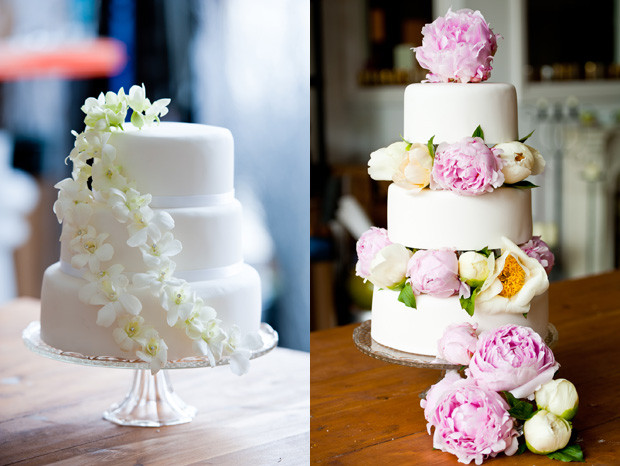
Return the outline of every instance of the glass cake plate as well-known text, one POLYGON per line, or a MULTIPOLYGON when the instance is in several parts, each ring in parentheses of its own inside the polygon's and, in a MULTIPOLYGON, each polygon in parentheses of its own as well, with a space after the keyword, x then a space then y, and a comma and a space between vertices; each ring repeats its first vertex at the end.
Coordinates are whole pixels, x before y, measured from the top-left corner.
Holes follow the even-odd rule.
MULTIPOLYGON (((374 341, 371 336, 371 320, 367 320, 354 329, 353 334, 353 339, 355 344, 360 351, 367 355, 386 362, 413 367, 436 369, 444 371, 451 370, 457 370, 462 366, 449 363, 448 361, 432 356, 409 353, 385 346, 374 341)), ((558 339, 558 333, 554 325, 549 323, 547 329, 547 334, 545 338, 545 343, 551 347, 557 343, 558 339)))
MULTIPOLYGON (((156 427, 186 423, 191 421, 197 412, 193 406, 185 404, 174 391, 168 376, 168 369, 202 368, 211 366, 207 357, 190 357, 168 361, 165 368, 155 374, 151 374, 149 364, 141 360, 104 356, 93 356, 61 350, 50 346, 43 342, 40 335, 40 321, 32 321, 22 333, 22 337, 27 348, 40 355, 64 362, 99 367, 135 369, 132 385, 124 400, 111 406, 103 415, 104 419, 120 425, 147 427, 156 427)), ((265 355, 278 345, 278 333, 268 324, 262 322, 258 332, 263 344, 260 348, 251 352, 250 360, 265 355)), ((229 364, 229 358, 223 358, 215 364, 219 366, 229 364)))

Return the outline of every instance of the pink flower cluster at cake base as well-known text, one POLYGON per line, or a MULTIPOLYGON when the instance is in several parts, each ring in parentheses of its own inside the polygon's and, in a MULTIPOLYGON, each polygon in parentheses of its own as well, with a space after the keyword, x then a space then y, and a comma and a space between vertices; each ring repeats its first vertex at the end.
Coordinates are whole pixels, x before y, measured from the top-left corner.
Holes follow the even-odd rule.
POLYGON ((543 267, 548 275, 551 271, 555 262, 555 258, 546 242, 542 240, 540 236, 535 236, 530 240, 519 247, 529 256, 537 260, 543 267))
POLYGON ((451 371, 439 382, 431 387, 421 402, 430 435, 433 428, 433 448, 456 455, 460 462, 467 464, 473 461, 477 464, 502 452, 508 455, 514 454, 518 447, 518 432, 515 419, 509 413, 510 406, 500 393, 507 390, 516 398, 532 398, 536 390, 551 380, 558 367, 552 352, 536 332, 529 328, 515 325, 507 325, 482 333, 476 338, 476 326, 467 323, 448 326, 439 343, 440 355, 453 364, 461 364, 474 346, 475 348, 463 379, 457 371, 451 371))
POLYGON ((487 146, 480 137, 467 137, 455 143, 441 143, 437 148, 433 166, 430 187, 434 189, 446 189, 464 195, 477 195, 492 191, 504 184, 504 176, 502 172, 503 162, 498 153, 487 146))
POLYGON ((424 26, 422 30, 423 36, 422 46, 415 48, 416 57, 421 66, 431 72, 427 76, 428 82, 447 82, 476 83, 489 79, 492 68, 491 64, 494 55, 497 50, 497 39, 502 36, 494 33, 480 12, 467 9, 463 9, 456 11, 449 9, 444 17, 439 17, 433 22, 424 26))

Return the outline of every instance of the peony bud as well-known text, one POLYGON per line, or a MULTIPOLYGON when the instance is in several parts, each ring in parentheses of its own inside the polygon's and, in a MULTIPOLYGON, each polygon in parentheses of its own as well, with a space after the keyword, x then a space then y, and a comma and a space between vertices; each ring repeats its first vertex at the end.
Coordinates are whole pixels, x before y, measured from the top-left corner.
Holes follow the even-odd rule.
POLYGON ((523 430, 527 447, 532 452, 538 454, 547 454, 562 449, 568 444, 572 430, 570 422, 556 415, 545 410, 540 410, 531 418, 524 423, 523 430))
POLYGON ((545 167, 545 162, 539 151, 525 144, 518 141, 504 143, 498 144, 493 148, 501 151, 500 156, 504 162, 502 170, 506 183, 516 183, 523 180, 531 175, 536 175, 542 173, 545 167))
POLYGON ((472 251, 468 251, 461 254, 458 259, 459 275, 461 280, 473 287, 482 285, 489 275, 494 270, 495 264, 495 260, 493 252, 488 258, 482 254, 472 251))
POLYGON ((565 379, 556 379, 548 382, 535 392, 536 403, 539 409, 544 409, 561 417, 567 420, 571 420, 577 412, 579 400, 575 386, 569 381, 565 379))

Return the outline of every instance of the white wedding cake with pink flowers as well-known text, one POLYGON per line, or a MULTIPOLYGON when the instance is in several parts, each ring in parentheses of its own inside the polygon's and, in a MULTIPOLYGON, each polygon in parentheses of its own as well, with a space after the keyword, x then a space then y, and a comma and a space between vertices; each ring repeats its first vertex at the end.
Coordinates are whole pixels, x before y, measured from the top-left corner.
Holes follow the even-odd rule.
POLYGON ((257 272, 242 260, 242 209, 234 194, 233 173, 233 135, 225 128, 185 123, 160 123, 159 118, 167 113, 168 98, 151 103, 146 97, 144 87, 133 86, 127 95, 123 90, 87 99, 82 109, 85 114, 85 131, 75 134, 75 146, 68 157, 73 165, 72 176, 58 183, 59 195, 53 209, 62 225, 60 260, 48 268, 43 278, 41 308, 41 337, 44 342, 57 349, 89 356, 103 356, 146 361, 154 372, 166 366, 167 361, 196 356, 207 357, 213 366, 225 356, 236 373, 246 372, 251 350, 262 345, 258 334, 261 318, 260 280, 257 272), (132 123, 124 122, 130 110, 132 123))
POLYGON ((426 82, 408 85, 404 97, 404 129, 401 140, 371 154, 368 171, 372 179, 393 181, 388 190, 387 229, 373 227, 360 238, 357 245, 358 261, 356 273, 374 284, 371 333, 376 342, 402 351, 425 355, 438 355, 438 342, 448 325, 465 321, 475 324, 479 332, 511 323, 531 327, 544 338, 548 329, 547 275, 553 265, 553 256, 544 242, 532 234, 531 183, 525 178, 541 173, 546 163, 538 151, 525 143, 527 137, 519 139, 516 90, 511 84, 481 82, 489 77, 498 39, 479 12, 460 10, 423 27, 423 45, 414 50, 421 65, 430 70, 426 82))
POLYGON ((388 190, 387 229, 372 227, 357 242, 357 274, 375 284, 372 305, 371 336, 375 343, 406 352, 430 356, 422 359, 429 364, 451 364, 453 369, 427 391, 421 403, 434 449, 455 455, 462 464, 480 463, 501 453, 509 456, 529 451, 563 461, 583 461, 583 453, 573 434, 572 421, 580 403, 575 386, 566 379, 553 379, 560 366, 545 340, 548 332, 548 274, 554 264, 553 254, 540 238, 532 236, 531 189, 535 187, 527 178, 542 172, 546 163, 537 150, 525 144, 529 136, 518 138, 516 91, 510 84, 487 83, 498 38, 478 11, 462 10, 449 12, 423 28, 423 45, 414 49, 419 63, 430 71, 426 82, 407 86, 404 99, 404 129, 402 140, 370 154, 369 173, 373 179, 393 181, 388 190))

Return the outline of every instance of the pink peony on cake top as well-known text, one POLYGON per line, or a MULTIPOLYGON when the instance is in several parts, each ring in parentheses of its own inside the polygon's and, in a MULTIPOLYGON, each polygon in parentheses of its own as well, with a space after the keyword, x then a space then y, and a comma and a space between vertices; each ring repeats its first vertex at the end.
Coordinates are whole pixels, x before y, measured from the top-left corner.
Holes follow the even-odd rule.
POLYGON ((502 37, 494 33, 480 12, 467 9, 462 9, 454 12, 450 8, 444 17, 439 17, 432 23, 427 25, 422 29, 423 37, 422 46, 415 48, 416 57, 421 66, 431 72, 427 76, 428 82, 481 82, 489 79, 492 68, 491 64, 494 55, 497 50, 497 39, 502 37))

